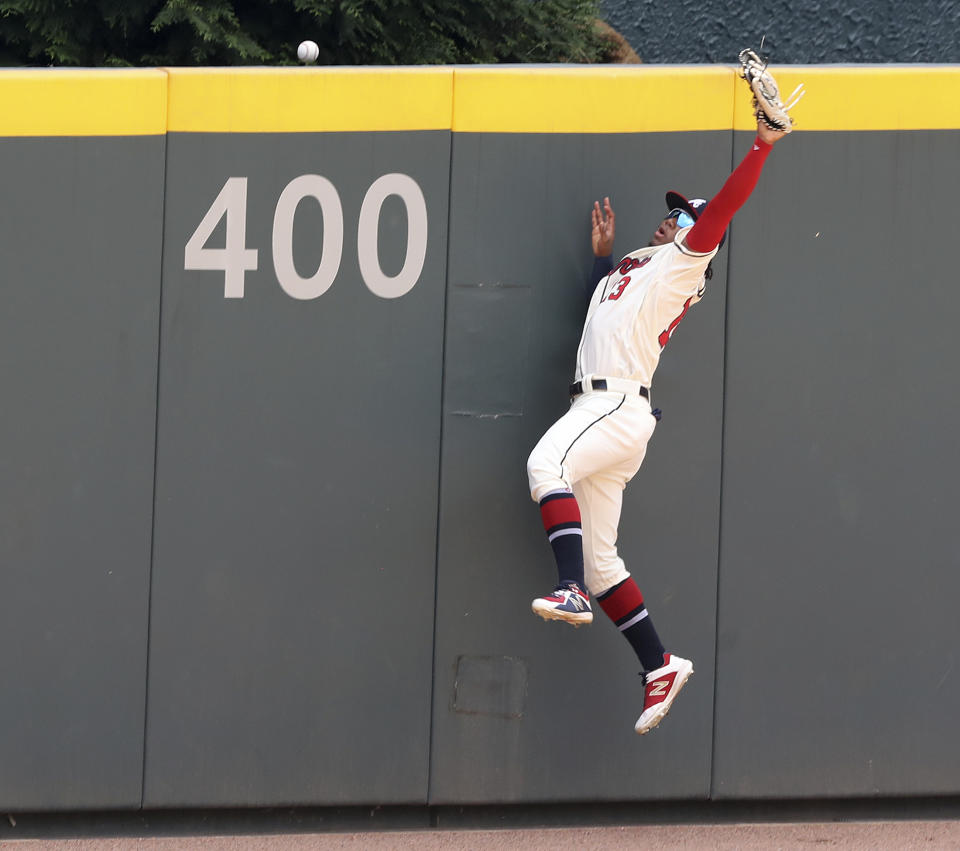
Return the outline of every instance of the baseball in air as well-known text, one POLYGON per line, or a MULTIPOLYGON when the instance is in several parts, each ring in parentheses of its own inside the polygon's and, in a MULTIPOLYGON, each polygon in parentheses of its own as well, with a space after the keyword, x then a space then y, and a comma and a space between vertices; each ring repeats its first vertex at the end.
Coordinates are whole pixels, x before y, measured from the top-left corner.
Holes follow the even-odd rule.
POLYGON ((297 54, 299 60, 304 63, 312 63, 316 62, 319 56, 319 47, 313 40, 305 40, 298 45, 297 54))

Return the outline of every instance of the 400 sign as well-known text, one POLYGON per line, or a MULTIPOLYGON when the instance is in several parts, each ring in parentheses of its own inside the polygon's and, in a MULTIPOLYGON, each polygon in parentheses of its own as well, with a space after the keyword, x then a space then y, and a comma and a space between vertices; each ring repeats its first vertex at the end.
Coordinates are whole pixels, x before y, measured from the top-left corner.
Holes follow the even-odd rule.
MULTIPOLYGON (((291 297, 304 300, 317 298, 331 287, 340 268, 344 235, 343 208, 335 186, 324 176, 308 174, 295 177, 281 192, 274 213, 272 233, 272 251, 274 270, 280 287, 291 297), (293 257, 293 226, 298 205, 306 197, 319 203, 323 220, 323 239, 320 265, 310 277, 302 277, 295 268, 293 257)), ((397 298, 410 291, 420 277, 426 256, 428 225, 426 202, 419 186, 408 174, 392 173, 381 176, 368 189, 362 203, 357 229, 357 248, 361 275, 367 287, 381 298, 397 298), (379 259, 378 235, 380 216, 384 200, 393 195, 398 196, 407 210, 407 243, 403 266, 395 276, 388 276, 383 272, 379 259)), ((247 177, 229 177, 185 245, 184 270, 217 271, 224 273, 224 298, 244 298, 245 272, 258 269, 258 249, 246 247, 247 177), (205 247, 212 233, 224 217, 226 221, 224 248, 205 247)))

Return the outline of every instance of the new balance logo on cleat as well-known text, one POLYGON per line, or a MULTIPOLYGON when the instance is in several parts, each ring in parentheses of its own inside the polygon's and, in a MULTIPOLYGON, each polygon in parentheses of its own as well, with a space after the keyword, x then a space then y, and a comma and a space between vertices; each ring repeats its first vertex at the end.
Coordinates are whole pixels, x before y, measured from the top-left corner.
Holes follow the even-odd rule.
POLYGON ((653 683, 647 693, 647 696, 652 697, 666 697, 670 686, 672 683, 672 679, 665 679, 661 681, 653 683))
POLYGON ((669 711, 673 702, 693 672, 693 666, 691 661, 669 654, 664 654, 664 666, 644 675, 645 683, 644 710, 635 724, 635 731, 642 735, 656 727, 669 711))
POLYGON ((561 584, 549 594, 535 599, 532 604, 532 611, 546 620, 562 620, 577 626, 591 623, 593 618, 588 595, 575 583, 561 584))

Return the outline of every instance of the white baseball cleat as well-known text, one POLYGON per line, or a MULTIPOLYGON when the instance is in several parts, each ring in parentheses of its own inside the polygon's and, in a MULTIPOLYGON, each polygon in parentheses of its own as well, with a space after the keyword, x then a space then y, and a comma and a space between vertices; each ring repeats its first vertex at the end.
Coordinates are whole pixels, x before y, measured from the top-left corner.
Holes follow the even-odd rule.
POLYGON ((644 674, 645 690, 644 709, 635 725, 635 731, 641 736, 656 727, 669 711, 674 700, 693 672, 692 661, 670 654, 664 654, 664 665, 656 670, 644 674))

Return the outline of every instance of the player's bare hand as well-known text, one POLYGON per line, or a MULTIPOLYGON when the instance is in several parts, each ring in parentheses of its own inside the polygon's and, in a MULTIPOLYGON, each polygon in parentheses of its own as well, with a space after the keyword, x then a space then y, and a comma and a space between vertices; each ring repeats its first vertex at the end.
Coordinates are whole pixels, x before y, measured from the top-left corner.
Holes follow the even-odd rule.
POLYGON ((592 223, 592 233, 591 237, 592 247, 595 256, 603 257, 612 255, 615 232, 615 216, 609 198, 605 196, 602 209, 599 202, 595 202, 591 213, 592 223))
POLYGON ((760 139, 768 144, 772 145, 780 139, 788 134, 782 131, 778 131, 768 127, 766 123, 758 119, 757 126, 757 133, 760 139))

